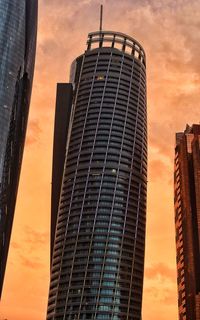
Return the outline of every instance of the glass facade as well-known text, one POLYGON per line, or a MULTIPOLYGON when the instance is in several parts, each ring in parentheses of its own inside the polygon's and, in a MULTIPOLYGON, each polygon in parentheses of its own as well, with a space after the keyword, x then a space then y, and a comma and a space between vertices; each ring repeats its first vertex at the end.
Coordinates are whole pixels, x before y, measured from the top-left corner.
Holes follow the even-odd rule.
POLYGON ((0 71, 0 162, 0 295, 2 288, 4 275, 13 219, 17 190, 24 144, 27 121, 31 91, 34 66, 36 41, 37 17, 37 0, 0 0, 0 62, 1 66, 0 71))
POLYGON ((74 79, 73 88, 74 88, 65 159, 58 209, 57 218, 54 246, 52 252, 51 275, 47 319, 86 319, 141 320, 141 314, 143 279, 145 239, 147 164, 146 84, 145 61, 145 54, 141 46, 133 39, 121 33, 107 32, 89 34, 88 41, 88 47, 85 54, 76 59, 72 66, 70 79, 74 79))

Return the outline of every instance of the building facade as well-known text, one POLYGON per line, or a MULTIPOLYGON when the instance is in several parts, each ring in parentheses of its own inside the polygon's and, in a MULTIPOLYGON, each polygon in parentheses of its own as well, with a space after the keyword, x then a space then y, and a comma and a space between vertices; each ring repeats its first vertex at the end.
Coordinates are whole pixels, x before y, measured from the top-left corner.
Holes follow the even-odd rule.
POLYGON ((37 18, 37 0, 0 0, 0 65, 1 63, 0 72, 0 296, 2 290, 10 239, 13 219, 16 199, 20 172, 27 122, 31 92, 34 66, 36 42, 37 18))
POLYGON ((176 134, 175 165, 174 179, 175 187, 175 195, 174 199, 175 207, 176 245, 177 249, 177 271, 178 293, 179 320, 200 320, 200 125, 194 125, 191 127, 187 126, 184 132, 176 134))
POLYGON ((141 320, 145 240, 146 207, 147 165, 147 129, 146 106, 146 80, 145 53, 140 44, 132 38, 121 33, 105 31, 89 33, 86 52, 74 61, 71 68, 70 85, 58 85, 54 141, 54 153, 59 150, 61 144, 67 154, 58 159, 57 154, 53 156, 52 205, 52 230, 51 253, 51 275, 47 315, 47 319, 84 319, 141 320), (63 136, 58 132, 63 127, 63 136), (67 123, 62 126, 60 121, 67 123), (67 100, 67 94, 72 98, 67 100), (60 160, 60 166, 55 165, 60 160), (60 191, 56 190, 55 183, 60 191), (62 176, 59 169, 63 170, 62 176), (61 119, 59 114, 63 115, 61 119))

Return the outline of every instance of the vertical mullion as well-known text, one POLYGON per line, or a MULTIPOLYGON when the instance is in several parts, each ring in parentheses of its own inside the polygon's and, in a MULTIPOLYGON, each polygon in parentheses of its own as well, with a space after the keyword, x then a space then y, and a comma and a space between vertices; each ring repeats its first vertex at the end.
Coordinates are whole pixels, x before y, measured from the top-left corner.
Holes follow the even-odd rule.
MULTIPOLYGON (((96 220, 97 216, 99 200, 100 200, 99 196, 98 195, 96 210, 93 225, 93 229, 92 231, 90 243, 89 250, 86 267, 85 274, 84 283, 81 298, 80 305, 79 309, 78 320, 80 319, 80 314, 82 305, 83 295, 85 287, 85 283, 87 275, 88 270, 88 266, 89 262, 91 256, 90 256, 92 245, 95 227, 96 220)), ((94 153, 94 149, 96 141, 96 139, 99 123, 99 119, 100 119, 103 102, 108 76, 108 74, 107 74, 104 86, 101 103, 100 105, 99 114, 97 122, 97 124, 95 132, 95 136, 91 154, 90 161, 90 165, 91 165, 94 153)), ((102 184, 103 176, 104 173, 102 172, 101 180, 99 190, 99 195, 101 192, 101 188, 102 184)), ((89 173, 88 171, 87 182, 88 184, 89 173)), ((109 60, 108 69, 109 70, 110 65, 110 61, 109 60)), ((98 61, 97 60, 96 67, 98 63, 98 61)), ((110 59, 111 61, 111 58, 110 59)))
MULTIPOLYGON (((75 173, 74 178, 73 186, 71 196, 69 211, 68 220, 69 221, 70 212, 71 210, 72 201, 74 194, 74 188, 76 184, 77 173, 78 169, 78 165, 79 163, 81 150, 82 146, 84 131, 86 124, 90 101, 92 94, 92 90, 94 83, 95 76, 96 72, 97 64, 96 62, 95 69, 93 76, 92 85, 90 91, 89 100, 87 106, 86 116, 85 118, 84 125, 82 133, 81 141, 80 143, 78 156, 75 173)), ((69 294, 70 287, 74 265, 75 255, 76 248, 77 246, 78 234, 80 227, 81 218, 80 216, 76 240, 75 245, 73 258, 71 268, 70 276, 69 280, 67 293, 65 307, 65 311, 64 313, 66 318, 66 310, 69 294)), ((68 226, 67 224, 66 230, 66 234, 67 234, 68 226)), ((81 79, 81 75, 79 84, 80 86, 81 79)), ((98 62, 98 58, 99 54, 98 52, 97 60, 98 62)), ((77 99, 78 97, 78 89, 77 91, 77 99)), ((83 60, 83 64, 84 66, 84 62, 83 60)), ((77 101, 76 102, 77 104, 77 101)), ((85 193, 84 194, 85 196, 85 193)), ((64 249, 63 250, 64 252, 64 249)))
MULTIPOLYGON (((101 273, 100 280, 100 284, 98 292, 97 300, 96 304, 96 308, 98 308, 99 299, 100 295, 100 291, 102 286, 103 274, 104 272, 105 262, 107 254, 108 245, 110 229, 112 220, 112 214, 114 205, 115 197, 116 186, 117 176, 115 179, 115 186, 112 203, 111 210, 110 218, 109 220, 108 231, 106 239, 104 255, 103 263, 101 273)), ((121 66, 119 76, 116 94, 115 100, 112 117, 111 124, 108 141, 106 153, 104 162, 104 166, 106 166, 108 156, 108 152, 110 140, 112 129, 113 122, 115 111, 119 89, 121 74, 123 66, 124 56, 122 56, 121 66)), ((95 314, 94 318, 95 320, 98 313, 98 310, 95 314)))
MULTIPOLYGON (((135 254, 137 238, 138 227, 140 207, 140 199, 141 187, 141 183, 140 181, 139 187, 137 209, 136 224, 135 233, 135 237, 133 253, 132 266, 131 278, 130 282, 129 297, 127 313, 127 320, 129 319, 130 306, 131 294, 132 288, 133 274, 135 262, 135 254)), ((141 71, 140 73, 139 88, 137 106, 136 122, 135 131, 135 135, 134 133, 135 138, 134 143, 137 138, 137 129, 138 117, 140 106, 140 99, 141 81, 141 71)), ((130 189, 131 179, 130 177, 129 185, 129 189, 130 189)), ((134 150, 133 152, 133 158, 134 160, 134 150)), ((133 165, 133 161, 132 162, 132 167, 133 165)), ((135 146, 135 143, 134 144, 135 146)))

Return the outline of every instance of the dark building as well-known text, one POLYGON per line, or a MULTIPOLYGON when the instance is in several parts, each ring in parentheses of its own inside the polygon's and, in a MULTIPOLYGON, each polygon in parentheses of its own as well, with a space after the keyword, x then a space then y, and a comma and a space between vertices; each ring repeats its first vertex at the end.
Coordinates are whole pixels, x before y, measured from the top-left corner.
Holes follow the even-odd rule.
POLYGON ((2 290, 10 239, 14 213, 22 159, 26 130, 29 107, 31 93, 35 56, 37 21, 37 0, 0 0, 0 96, 0 296, 2 290))
POLYGON ((175 165, 174 181, 175 185, 175 214, 176 236, 177 258, 177 271, 178 293, 179 319, 182 320, 200 320, 200 125, 194 125, 191 127, 187 126, 185 132, 176 134, 175 165))
POLYGON ((147 130, 146 107, 146 77, 145 54, 140 44, 132 38, 121 33, 104 31, 88 34, 87 51, 73 62, 71 69, 70 84, 58 84, 55 124, 53 164, 52 197, 52 207, 51 276, 48 305, 47 319, 84 319, 141 320, 145 240, 147 165, 147 130))
POLYGON ((67 136, 71 110, 73 93, 72 84, 65 84, 60 83, 57 86, 56 109, 54 131, 54 135, 53 158, 52 179, 51 210, 51 259, 52 259, 54 239, 55 235, 55 230, 59 203, 62 180, 66 150, 67 136))

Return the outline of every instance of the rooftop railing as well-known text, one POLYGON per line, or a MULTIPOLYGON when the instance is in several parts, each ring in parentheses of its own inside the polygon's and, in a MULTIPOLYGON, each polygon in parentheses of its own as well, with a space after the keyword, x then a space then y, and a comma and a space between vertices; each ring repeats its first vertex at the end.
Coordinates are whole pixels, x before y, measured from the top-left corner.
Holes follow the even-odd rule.
POLYGON ((98 48, 107 47, 114 48, 133 56, 135 58, 139 60, 145 65, 146 63, 146 59, 144 50, 140 44, 134 39, 122 33, 109 31, 97 31, 99 32, 95 32, 89 33, 87 43, 87 50, 90 50, 98 48))

